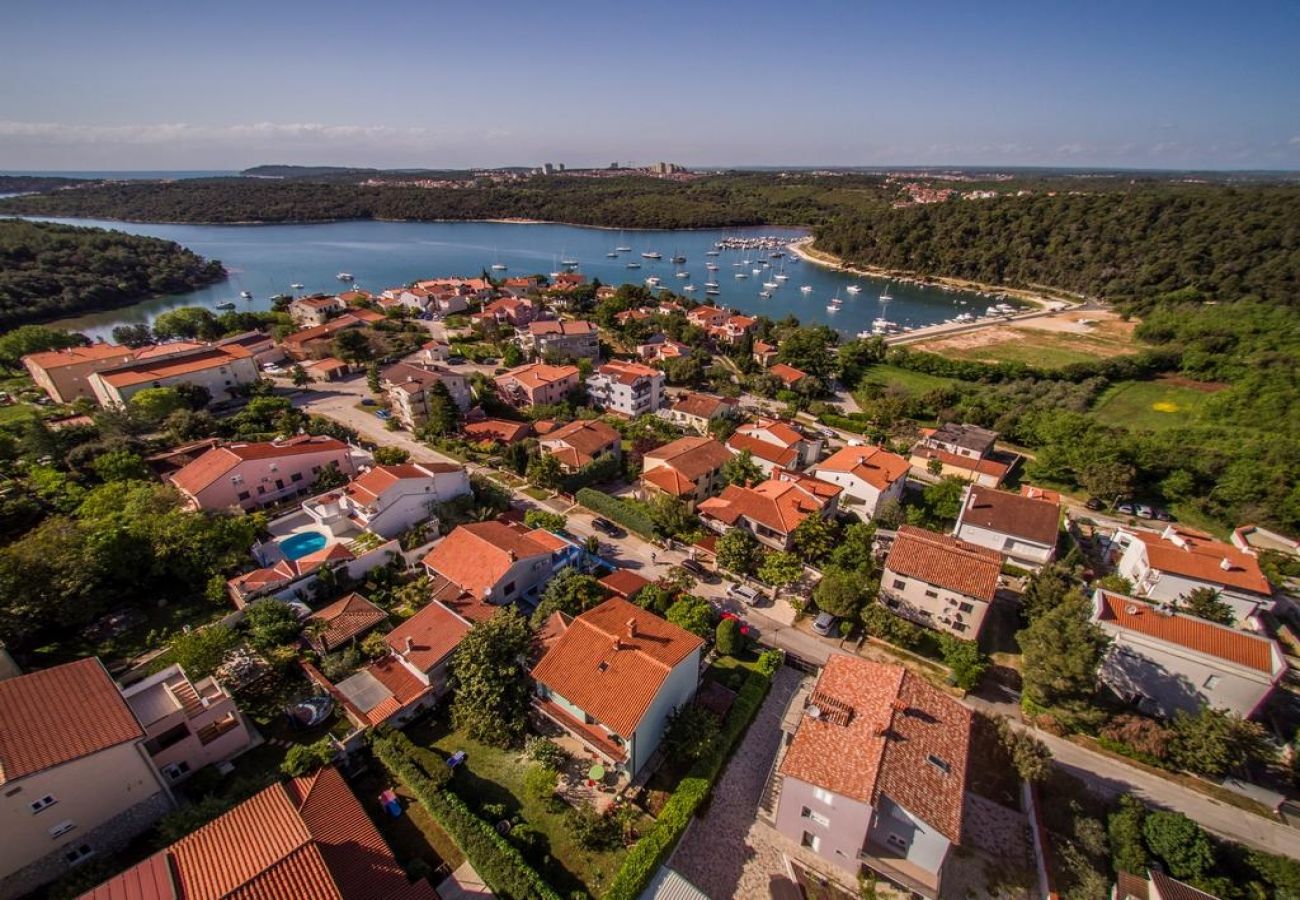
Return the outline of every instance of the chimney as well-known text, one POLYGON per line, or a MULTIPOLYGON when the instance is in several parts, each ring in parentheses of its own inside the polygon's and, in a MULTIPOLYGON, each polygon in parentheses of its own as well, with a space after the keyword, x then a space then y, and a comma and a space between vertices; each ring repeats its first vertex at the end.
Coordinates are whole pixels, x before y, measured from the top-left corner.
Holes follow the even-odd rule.
POLYGON ((512 549, 507 549, 506 551, 508 555, 512 562, 517 560, 517 556, 516 552, 512 549))
POLYGON ((413 638, 410 636, 406 636, 404 640, 404 654, 408 656, 413 652, 413 638))
POLYGON ((620 638, 618 635, 614 635, 612 642, 612 649, 616 651, 621 650, 622 646, 620 638))
POLYGON ((890 722, 886 720, 878 723, 875 728, 874 731, 875 736, 880 737, 886 737, 890 730, 890 722))
POLYGON ((629 618, 626 622, 628 639, 635 639, 637 635, 636 621, 635 618, 629 618))
POLYGON ((1220 568, 1225 571, 1231 571, 1233 568, 1233 564, 1226 556, 1221 559, 1220 568))

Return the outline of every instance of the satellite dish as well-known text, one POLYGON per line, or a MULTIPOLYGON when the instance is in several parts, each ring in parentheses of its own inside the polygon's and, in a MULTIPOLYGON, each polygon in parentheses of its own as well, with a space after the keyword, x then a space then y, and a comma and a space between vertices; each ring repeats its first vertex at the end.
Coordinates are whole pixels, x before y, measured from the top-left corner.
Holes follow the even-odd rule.
POLYGON ((1139 610, 1138 605, 1129 603, 1126 607, 1125 612, 1129 615, 1136 615, 1139 610))
POLYGON ((812 718, 819 719, 822 713, 821 708, 815 705, 810 705, 807 710, 807 714, 812 718))

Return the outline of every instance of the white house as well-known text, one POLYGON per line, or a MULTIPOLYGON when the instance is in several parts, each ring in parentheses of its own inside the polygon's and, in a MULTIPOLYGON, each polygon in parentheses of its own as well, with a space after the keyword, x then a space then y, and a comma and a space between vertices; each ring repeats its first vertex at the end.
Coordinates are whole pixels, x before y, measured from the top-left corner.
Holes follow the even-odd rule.
POLYGON ((1179 710, 1194 712, 1206 705, 1247 717, 1253 715, 1288 669, 1279 645, 1271 639, 1178 612, 1168 605, 1159 605, 1097 589, 1093 596, 1093 619, 1113 640, 1099 672, 1099 678, 1119 696, 1140 705, 1146 711, 1169 717, 1179 710))
POLYGON ((944 865, 953 846, 962 843, 968 763, 971 745, 972 713, 965 706, 901 667, 835 653, 822 670, 796 730, 778 765, 779 799, 775 817, 777 831, 853 876, 864 866, 928 899, 940 895, 944 865))
POLYGON ((857 512, 868 520, 878 514, 881 504, 889 500, 901 501, 906 485, 910 465, 907 459, 877 447, 845 447, 813 466, 808 472, 816 478, 839 486, 845 490, 841 502, 847 510, 857 512))
POLYGON ((350 523, 385 538, 394 538, 418 523, 431 518, 437 505, 472 492, 465 468, 453 464, 432 462, 376 466, 339 489, 304 502, 302 509, 322 526, 338 534, 350 523))
POLYGON ((727 448, 737 454, 747 450, 764 474, 770 476, 778 469, 801 470, 815 462, 820 455, 822 443, 820 439, 810 438, 790 422, 769 418, 760 418, 753 422, 740 425, 727 441, 727 448))
POLYGON ((1054 559, 1060 524, 1061 504, 1058 494, 1024 485, 1018 494, 973 484, 967 488, 954 532, 955 536, 965 541, 997 551, 1010 563, 1022 568, 1037 571, 1054 559))
POLYGON ((697 687, 703 641, 695 635, 616 596, 572 619, 531 672, 537 687, 534 707, 630 778, 656 753, 671 715, 693 700, 697 687))
POLYGON ((190 384, 207 389, 212 403, 229 400, 240 387, 256 382, 260 377, 254 355, 238 344, 220 346, 179 342, 173 345, 163 344, 136 351, 134 361, 118 366, 93 372, 86 380, 100 406, 122 408, 138 392, 151 388, 174 388, 182 384, 190 384))
POLYGON ((888 555, 881 579, 880 598, 894 612, 920 624, 969 640, 977 639, 988 610, 995 598, 1002 562, 999 554, 986 548, 905 524, 899 530, 888 555))
POLYGON ((1120 554, 1116 567, 1117 572, 1132 583, 1134 596, 1159 602, 1173 602, 1198 588, 1208 588, 1218 591, 1222 600, 1231 607, 1237 622, 1242 622, 1262 608, 1272 609, 1272 587, 1262 572, 1255 556, 1201 532, 1171 523, 1161 534, 1138 530, 1118 529, 1112 542, 1120 554))
POLYGON ((663 406, 665 377, 662 371, 642 364, 620 361, 613 361, 603 365, 587 379, 588 393, 592 402, 608 411, 632 418, 642 414, 655 412, 663 406))

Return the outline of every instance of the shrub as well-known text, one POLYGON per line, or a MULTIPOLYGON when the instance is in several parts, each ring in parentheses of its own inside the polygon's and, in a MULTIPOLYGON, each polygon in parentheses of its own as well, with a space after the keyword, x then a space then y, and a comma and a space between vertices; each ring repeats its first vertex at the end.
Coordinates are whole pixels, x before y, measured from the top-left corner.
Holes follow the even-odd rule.
POLYGON ((982 654, 974 641, 964 641, 947 634, 940 634, 939 643, 943 662, 951 671, 951 683, 964 690, 970 690, 978 685, 988 665, 987 657, 982 654))
POLYGON ((297 777, 304 775, 330 763, 336 755, 336 749, 332 740, 325 736, 311 745, 297 744, 290 748, 281 764, 281 771, 286 775, 297 777))
POLYGON ((759 656, 756 666, 756 670, 763 675, 770 678, 779 670, 784 661, 784 652, 779 649, 769 649, 763 651, 759 656))
POLYGON ((647 539, 652 539, 654 535, 654 523, 644 512, 621 500, 598 492, 590 488, 585 487, 576 492, 575 498, 579 504, 623 526, 647 539))
POLYGON ((535 763, 529 767, 525 773, 523 781, 524 789, 532 796, 540 800, 546 800, 554 795, 558 784, 559 772, 555 769, 539 763, 535 763))
POLYGON ((1196 823, 1181 813, 1155 811, 1146 816, 1142 829, 1148 848, 1165 863, 1173 877, 1183 880, 1200 878, 1215 866, 1215 852, 1208 836, 1196 823))
POLYGON ((1121 714, 1105 724, 1099 732, 1099 737, 1104 747, 1108 741, 1115 745, 1122 745, 1134 752, 1136 758, 1160 764, 1167 759, 1170 747, 1174 737, 1174 732, 1155 721, 1135 714, 1121 714))
POLYGON ((718 739, 720 727, 715 715, 693 702, 670 714, 663 740, 664 748, 669 757, 676 761, 693 762, 710 752, 718 739))
POLYGON ((587 850, 607 850, 615 848, 620 844, 622 836, 622 827, 611 818, 597 813, 589 806, 584 805, 570 810, 565 814, 565 824, 577 844, 587 850))
POLYGON ((525 753, 531 761, 559 770, 570 760, 570 754, 554 741, 548 738, 537 736, 529 736, 525 743, 525 753))
POLYGON ((737 620, 729 617, 721 620, 717 625, 715 631, 715 645, 719 654, 726 656, 736 656, 742 649, 742 638, 737 620))
POLYGON ((552 531, 562 531, 566 526, 567 520, 564 515, 540 509, 530 509, 525 512, 524 522, 530 528, 552 531))

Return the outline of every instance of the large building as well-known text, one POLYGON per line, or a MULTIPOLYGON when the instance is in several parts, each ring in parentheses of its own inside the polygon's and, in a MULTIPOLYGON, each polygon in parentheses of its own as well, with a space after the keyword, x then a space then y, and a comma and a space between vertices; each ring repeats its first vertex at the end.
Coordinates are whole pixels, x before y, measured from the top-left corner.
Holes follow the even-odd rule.
POLYGON ((822 443, 820 439, 807 435, 792 422, 768 418, 760 418, 755 421, 740 425, 727 441, 727 447, 734 453, 749 452, 756 465, 769 477, 778 469, 801 470, 817 461, 820 455, 822 443))
POLYGON ((104 343, 97 343, 92 345, 28 354, 21 359, 37 387, 42 388, 55 403, 69 403, 79 398, 95 399, 95 393, 90 381, 90 375, 130 363, 134 358, 134 351, 127 347, 104 343))
POLYGON ((667 418, 673 423, 701 435, 709 435, 711 423, 725 417, 735 418, 738 414, 739 404, 735 399, 718 397, 712 395, 690 392, 686 392, 679 395, 668 409, 667 418))
POLYGON ((693 700, 698 684, 701 652, 704 642, 699 637, 617 596, 572 619, 531 672, 538 688, 533 706, 619 770, 632 777, 651 759, 661 742, 671 716, 693 700))
POLYGON ((971 710, 900 666, 833 654, 821 672, 777 771, 780 783, 776 822, 778 831, 853 876, 862 864, 925 898, 939 897, 945 864, 953 847, 962 843, 968 766, 973 719, 971 710))
POLYGON ((562 541, 545 531, 525 529, 497 521, 459 525, 426 555, 422 561, 433 581, 433 596, 467 619, 478 621, 494 613, 497 606, 520 602, 527 606, 535 605, 545 584, 557 572, 572 562, 573 556, 562 541))
POLYGON ((345 476, 356 475, 359 464, 370 462, 369 457, 344 442, 326 436, 300 436, 291 439, 257 443, 234 442, 211 449, 170 476, 170 481, 187 499, 191 506, 198 509, 217 510, 235 507, 250 510, 273 505, 290 498, 309 496, 316 477, 327 467, 335 467, 345 476))
POLYGON ((436 900, 436 894, 425 880, 410 881, 379 832, 336 769, 327 766, 309 775, 273 784, 206 825, 85 894, 85 900, 212 900, 223 898, 264 898, 268 900, 436 900))
POLYGON ((893 611, 915 622, 969 640, 977 639, 988 610, 995 598, 1002 564, 1001 556, 995 551, 948 536, 905 524, 900 528, 888 555, 881 579, 880 600, 893 611))
POLYGON ((471 394, 465 376, 443 367, 431 364, 417 365, 402 362, 389 367, 383 371, 381 383, 390 402, 392 415, 406 428, 414 430, 423 425, 429 418, 431 393, 439 383, 445 386, 452 399, 461 411, 467 410, 471 402, 471 394))
POLYGON ((664 372, 641 364, 619 361, 613 361, 602 366, 587 379, 588 394, 592 402, 608 411, 632 418, 642 414, 655 412, 663 405, 664 399, 663 387, 665 379, 664 372))
POLYGON ((779 472, 776 476, 750 488, 730 484, 717 496, 701 502, 697 509, 704 524, 721 533, 737 527, 747 529, 763 544, 773 549, 782 551, 790 549, 794 532, 803 521, 813 515, 830 518, 836 514, 841 487, 817 479, 788 472, 779 472))
POLYGON ((721 475, 722 468, 731 457, 725 446, 712 438, 688 436, 644 453, 641 483, 643 496, 648 497, 662 493, 682 500, 693 509, 699 502, 715 495, 724 487, 721 475))
POLYGON ((499 394, 503 401, 517 408, 561 402, 579 385, 579 371, 576 366, 568 365, 555 366, 542 363, 534 363, 512 369, 496 377, 495 382, 499 394))
POLYGON ((541 359, 554 360, 598 359, 600 352, 599 331, 593 323, 583 320, 544 320, 531 322, 528 326, 528 345, 541 359))
POLYGON ((1137 704, 1146 712, 1169 717, 1179 710, 1192 713, 1207 705, 1249 718, 1265 701, 1276 684, 1285 676, 1288 667, 1278 644, 1271 639, 1177 612, 1171 608, 1097 589, 1093 596, 1093 620, 1113 639, 1099 672, 1099 679, 1121 698, 1137 704))
POLYGON ((303 510, 325 529, 334 534, 340 534, 355 526, 387 539, 398 537, 413 526, 434 517, 437 505, 471 493, 471 487, 466 469, 456 464, 431 462, 375 466, 346 485, 303 503, 303 510))
POLYGON ((14 898, 52 880, 94 856, 109 858, 173 807, 171 793, 145 747, 146 731, 99 659, 90 658, 0 681, 0 835, 0 898, 14 898))
POLYGON ((869 520, 875 517, 884 503, 888 501, 901 502, 906 485, 910 465, 904 458, 878 447, 844 447, 811 467, 808 473, 819 479, 842 487, 841 507, 848 511, 856 512, 863 518, 869 520))
POLYGON ((1061 505, 1059 495, 1025 485, 1019 494, 971 484, 967 489, 954 531, 957 538, 997 551, 1010 564, 1036 572, 1054 559, 1060 530, 1061 505))
POLYGON ((910 461, 918 476, 932 478, 937 474, 944 477, 959 477, 983 486, 996 488, 1008 474, 1010 466, 993 455, 998 433, 973 425, 945 423, 936 428, 923 430, 921 438, 912 448, 910 461))
POLYGON ((137 351, 132 361, 111 368, 101 369, 88 375, 87 380, 97 402, 103 407, 123 407, 140 390, 189 384, 207 389, 212 402, 229 401, 239 387, 256 382, 260 377, 257 364, 252 353, 237 343, 222 346, 180 343, 173 345, 160 345, 137 351))

